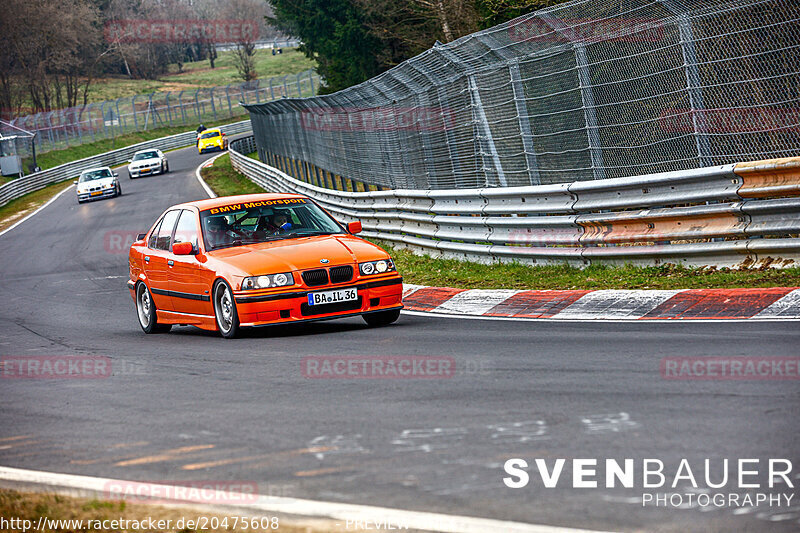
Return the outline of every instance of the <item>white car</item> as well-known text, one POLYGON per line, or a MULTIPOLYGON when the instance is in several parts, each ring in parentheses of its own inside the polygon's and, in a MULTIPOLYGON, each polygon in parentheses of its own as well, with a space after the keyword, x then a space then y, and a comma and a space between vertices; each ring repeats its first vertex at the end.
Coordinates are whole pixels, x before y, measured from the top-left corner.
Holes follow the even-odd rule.
POLYGON ((118 173, 107 167, 98 167, 100 168, 89 169, 82 172, 79 178, 75 183, 78 203, 82 203, 86 201, 110 197, 116 197, 122 194, 121 187, 118 178, 118 173))
POLYGON ((147 149, 136 152, 131 159, 127 168, 129 176, 132 179, 146 175, 161 174, 169 172, 169 165, 166 156, 159 149, 147 149))

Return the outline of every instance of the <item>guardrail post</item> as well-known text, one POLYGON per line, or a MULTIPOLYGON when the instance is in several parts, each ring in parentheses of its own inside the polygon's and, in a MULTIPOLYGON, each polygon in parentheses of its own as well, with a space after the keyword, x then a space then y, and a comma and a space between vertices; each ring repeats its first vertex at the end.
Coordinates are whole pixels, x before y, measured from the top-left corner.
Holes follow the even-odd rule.
POLYGON ((182 121, 184 125, 187 123, 185 108, 184 103, 183 105, 182 99, 183 93, 186 91, 182 90, 179 94, 178 98, 179 106, 181 111, 182 121))
POLYGON ((310 85, 310 89, 311 91, 310 96, 314 96, 316 93, 314 85, 313 72, 313 71, 314 70, 310 69, 306 72, 308 72, 309 81, 310 85))
POLYGON ((576 39, 570 32, 563 21, 546 12, 539 12, 539 17, 549 26, 558 33, 566 38, 571 44, 575 59, 578 85, 581 95, 588 141, 588 146, 594 179, 605 179, 606 175, 594 97, 589 68, 589 61, 585 44, 580 38, 576 39))
POLYGON ((468 81, 470 92, 473 115, 473 120, 477 127, 483 130, 483 138, 479 135, 478 137, 482 150, 483 167, 486 186, 491 186, 489 179, 488 170, 486 163, 484 149, 488 149, 497 177, 498 185, 502 187, 507 186, 507 182, 493 137, 481 100, 480 95, 475 76, 469 74, 468 81))
POLYGON ((283 77, 283 87, 284 93, 283 91, 283 96, 288 97, 288 88, 287 81, 288 75, 287 75, 283 77))
POLYGON ((212 110, 212 114, 215 121, 217 120, 216 105, 215 107, 214 98, 214 87, 213 87, 209 89, 210 98, 210 102, 212 110))
POLYGON ((169 124, 171 128, 172 124, 173 126, 172 118, 172 114, 171 110, 170 101, 169 102, 171 91, 167 91, 166 96, 166 106, 169 124))
POLYGON ((301 81, 301 74, 303 73, 298 73, 296 77, 297 89, 299 98, 302 98, 301 81))
POLYGON ((131 100, 132 104, 132 111, 134 120, 134 124, 135 130, 139 130, 138 122, 135 104, 136 99, 136 95, 134 95, 131 100))
POLYGON ((701 74, 699 70, 691 20, 682 4, 673 0, 657 0, 676 16, 687 88, 693 125, 696 148, 700 166, 712 166, 712 152, 707 127, 703 97, 701 74))
POLYGON ((512 86, 523 146, 531 185, 540 185, 541 181, 535 149, 533 142, 533 135, 527 105, 525 98, 524 86, 521 77, 519 62, 518 60, 513 62, 509 65, 509 69, 512 86))

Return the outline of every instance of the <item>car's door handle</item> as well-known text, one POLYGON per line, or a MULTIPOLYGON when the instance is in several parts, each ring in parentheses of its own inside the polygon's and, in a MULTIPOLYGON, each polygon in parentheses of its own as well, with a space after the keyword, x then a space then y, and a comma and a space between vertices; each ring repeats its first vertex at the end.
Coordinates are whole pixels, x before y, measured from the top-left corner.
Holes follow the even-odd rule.
POLYGON ((144 256, 144 260, 145 262, 149 262, 150 260, 150 256, 144 256))
POLYGON ((173 266, 174 265, 174 261, 172 260, 168 260, 168 262, 167 262, 169 266, 173 266))

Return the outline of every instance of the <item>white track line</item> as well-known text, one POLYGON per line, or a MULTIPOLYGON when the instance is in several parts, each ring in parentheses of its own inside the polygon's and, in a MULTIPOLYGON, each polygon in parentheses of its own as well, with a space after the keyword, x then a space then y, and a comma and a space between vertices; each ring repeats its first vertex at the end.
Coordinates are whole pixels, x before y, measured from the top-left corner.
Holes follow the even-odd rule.
MULTIPOLYGON (((410 529, 448 533, 599 533, 595 531, 578 529, 433 513, 409 511, 371 506, 337 503, 260 495, 256 501, 234 506, 238 508, 308 517, 326 518, 344 521, 380 521, 387 523, 406 525, 410 529)), ((166 485, 138 482, 131 482, 102 478, 45 472, 4 467, 0 467, 0 479, 13 482, 34 484, 96 492, 100 498, 111 499, 120 498, 119 490, 125 491, 127 486, 136 485, 137 494, 156 494, 161 502, 166 499, 163 495, 176 493, 166 485)), ((247 502, 253 496, 244 494, 236 495, 229 492, 220 492, 210 497, 209 502, 240 501, 247 502)), ((174 499, 174 503, 181 503, 180 499, 174 499)))
POLYGON ((201 169, 208 166, 212 165, 215 160, 229 152, 225 151, 206 160, 197 167, 195 173, 196 178, 205 191, 209 198, 215 198, 218 196, 214 192, 203 179, 201 175, 201 169))
POLYGON ((31 213, 21 219, 8 228, 0 232, 0 237, 13 229, 38 213, 44 209, 52 203, 68 190, 72 189, 75 185, 70 185, 60 192, 55 195, 44 204, 31 213))

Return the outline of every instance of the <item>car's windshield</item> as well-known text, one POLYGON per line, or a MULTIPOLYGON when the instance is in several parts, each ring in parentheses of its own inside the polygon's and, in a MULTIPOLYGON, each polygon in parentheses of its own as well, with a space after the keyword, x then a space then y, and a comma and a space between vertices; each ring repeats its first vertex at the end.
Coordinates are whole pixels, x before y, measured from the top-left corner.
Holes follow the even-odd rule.
POLYGON ((209 138, 218 137, 221 135, 218 131, 211 131, 213 132, 204 133, 201 135, 201 139, 205 139, 209 138))
POLYGON ((150 151, 146 152, 141 152, 134 155, 133 160, 134 161, 135 161, 158 158, 159 156, 157 152, 153 151, 150 151))
POLYGON ((111 177, 113 176, 112 172, 108 169, 99 169, 97 170, 86 171, 81 174, 79 181, 80 183, 111 177))
POLYGON ((201 221, 204 240, 208 250, 258 243, 277 240, 344 233, 340 225, 311 201, 300 198, 281 199, 238 203, 201 211, 201 221))

